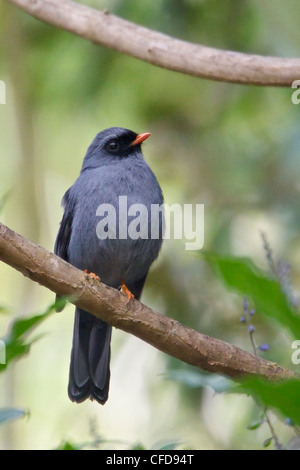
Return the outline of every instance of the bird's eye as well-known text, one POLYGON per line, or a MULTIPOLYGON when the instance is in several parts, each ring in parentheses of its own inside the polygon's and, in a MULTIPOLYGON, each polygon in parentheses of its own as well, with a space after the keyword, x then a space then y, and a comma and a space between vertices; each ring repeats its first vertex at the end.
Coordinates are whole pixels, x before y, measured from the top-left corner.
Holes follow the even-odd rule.
POLYGON ((108 142, 106 146, 108 150, 113 151, 117 151, 119 148, 119 144, 116 140, 112 140, 108 142))

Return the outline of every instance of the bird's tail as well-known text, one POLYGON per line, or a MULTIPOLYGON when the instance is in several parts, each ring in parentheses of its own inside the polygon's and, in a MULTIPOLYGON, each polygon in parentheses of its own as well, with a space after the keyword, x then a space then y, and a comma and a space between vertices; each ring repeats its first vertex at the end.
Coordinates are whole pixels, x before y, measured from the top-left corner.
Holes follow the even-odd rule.
POLYGON ((69 380, 68 393, 71 400, 79 403, 88 398, 93 399, 103 405, 106 401, 108 397, 110 374, 110 354, 111 326, 90 314, 76 307, 75 314, 75 318, 69 380))

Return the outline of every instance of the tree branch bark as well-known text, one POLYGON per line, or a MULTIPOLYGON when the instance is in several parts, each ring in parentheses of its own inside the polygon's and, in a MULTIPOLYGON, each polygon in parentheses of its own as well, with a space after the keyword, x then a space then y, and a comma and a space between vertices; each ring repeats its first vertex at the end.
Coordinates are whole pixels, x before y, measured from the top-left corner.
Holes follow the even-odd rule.
POLYGON ((92 279, 84 273, 43 248, 25 239, 4 225, 0 222, 0 260, 16 269, 26 276, 60 295, 69 297, 74 304, 112 325, 136 336, 162 351, 187 363, 205 370, 222 374, 233 378, 245 375, 259 375, 268 379, 279 379, 293 377, 294 373, 276 364, 254 356, 234 346, 215 338, 204 335, 184 326, 172 319, 155 312, 135 299, 128 302, 127 297, 116 290, 92 279))
POLYGON ((102 45, 145 61, 160 67, 199 77, 215 80, 252 85, 287 86, 291 87, 293 81, 300 78, 300 59, 254 55, 216 49, 179 40, 153 30, 129 22, 103 11, 98 11, 89 7, 67 0, 7 0, 36 18, 86 39, 96 44, 102 45))

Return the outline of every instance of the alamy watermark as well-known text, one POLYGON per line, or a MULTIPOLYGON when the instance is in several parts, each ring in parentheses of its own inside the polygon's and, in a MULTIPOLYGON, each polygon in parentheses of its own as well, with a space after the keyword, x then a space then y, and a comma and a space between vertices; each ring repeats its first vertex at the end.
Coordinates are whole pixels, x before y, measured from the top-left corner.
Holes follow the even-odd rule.
POLYGON ((293 352, 291 357, 292 363, 297 365, 300 364, 300 340, 296 340, 292 343, 291 347, 294 349, 296 349, 297 350, 293 352))
POLYGON ((294 80, 291 86, 291 88, 295 88, 296 90, 292 93, 291 100, 293 104, 298 105, 300 102, 300 80, 294 80))
POLYGON ((0 104, 6 104, 6 85, 4 81, 0 80, 0 104))
POLYGON ((0 364, 6 364, 6 345, 4 341, 2 340, 0 340, 0 364))
POLYGON ((151 204, 150 210, 145 204, 133 204, 128 206, 127 196, 119 196, 117 207, 111 204, 103 204, 99 205, 96 212, 96 216, 101 218, 97 224, 96 228, 96 232, 99 239, 125 239, 129 238, 133 240, 139 239, 180 239, 185 240, 185 250, 200 250, 204 244, 204 204, 174 204, 170 206, 166 204, 151 204))

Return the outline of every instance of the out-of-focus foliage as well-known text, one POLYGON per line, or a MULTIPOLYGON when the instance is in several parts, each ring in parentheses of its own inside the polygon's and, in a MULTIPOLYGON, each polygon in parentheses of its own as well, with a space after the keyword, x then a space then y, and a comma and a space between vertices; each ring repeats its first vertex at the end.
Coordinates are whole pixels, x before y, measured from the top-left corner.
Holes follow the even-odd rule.
POLYGON ((244 259, 230 256, 224 257, 212 254, 203 255, 213 267, 220 279, 222 279, 227 287, 234 291, 251 297, 259 313, 277 321, 280 325, 287 329, 288 332, 296 338, 300 338, 300 319, 299 312, 291 306, 279 282, 269 277, 255 266, 249 259, 244 259))
POLYGON ((239 390, 245 393, 250 393, 256 397, 258 401, 269 407, 272 407, 280 411, 284 418, 291 417, 294 424, 300 425, 300 409, 299 405, 300 381, 296 379, 285 380, 276 383, 258 378, 249 378, 242 384, 239 390))
POLYGON ((164 376, 168 380, 174 380, 179 383, 182 383, 186 386, 192 388, 199 388, 210 387, 216 392, 222 392, 230 390, 233 388, 233 384, 231 380, 221 376, 217 374, 210 373, 204 373, 196 369, 189 368, 188 370, 181 369, 171 370, 164 376))
POLYGON ((28 341, 28 335, 38 326, 60 307, 65 305, 65 301, 62 299, 58 299, 55 303, 48 307, 44 313, 24 318, 16 318, 12 323, 6 336, 1 339, 5 343, 6 359, 5 364, 0 364, 0 373, 4 371, 10 362, 25 355, 29 352, 31 345, 39 338, 37 337, 28 341))
MULTIPOLYGON (((0 105, 0 197, 10 191, 1 212, 2 221, 35 242, 52 250, 62 212, 60 202, 64 193, 77 177, 86 149, 97 132, 111 126, 123 126, 138 132, 150 131, 152 135, 143 148, 145 157, 161 183, 167 204, 205 203, 205 251, 250 258, 263 270, 268 266, 260 235, 261 230, 267 234, 276 260, 285 259, 292 264, 292 281, 296 295, 300 280, 299 150, 300 146, 299 119, 300 107, 291 103, 291 89, 264 88, 212 82, 161 69, 93 44, 37 21, 5 2, 0 3, 0 79, 6 81, 6 105, 0 105)), ((113 332, 110 399, 104 407, 87 402, 77 406, 69 402, 66 391, 74 309, 70 305, 62 313, 51 315, 38 328, 40 339, 33 344, 29 355, 14 363, 0 378, 0 406, 30 409, 30 418, 1 426, 0 448, 57 448, 60 442, 90 442, 89 419, 95 417, 106 445, 101 448, 123 447, 120 442, 142 442, 147 449, 156 441, 182 442, 186 449, 231 449, 260 448, 270 435, 264 425, 251 433, 246 426, 257 419, 258 411, 251 397, 233 394, 216 394, 208 384, 199 387, 188 387, 184 380, 163 380, 179 368, 189 374, 191 368, 158 352, 137 339, 118 331, 113 332)), ((125 1, 83 0, 85 4, 108 10, 124 18, 177 37, 215 47, 268 55, 298 56, 299 47, 298 2, 246 0, 242 1, 192 0, 125 1)), ((251 350, 248 334, 238 320, 243 309, 241 295, 228 293, 207 262, 185 249, 181 240, 165 240, 161 255, 149 274, 142 300, 153 308, 205 333, 251 350)), ((33 312, 43 311, 53 303, 53 295, 6 266, 0 265, 0 303, 16 316, 32 317, 33 312)), ((267 357, 292 369, 290 337, 257 311, 255 322, 257 342, 271 344, 267 357)), ((272 422, 287 442, 294 432, 272 416, 272 422)), ((12 320, 12 313, 0 314, 0 338, 12 320)))
POLYGON ((7 408, 1 409, 0 407, 0 425, 12 420, 18 419, 22 417, 26 416, 27 412, 25 410, 14 408, 7 408))

